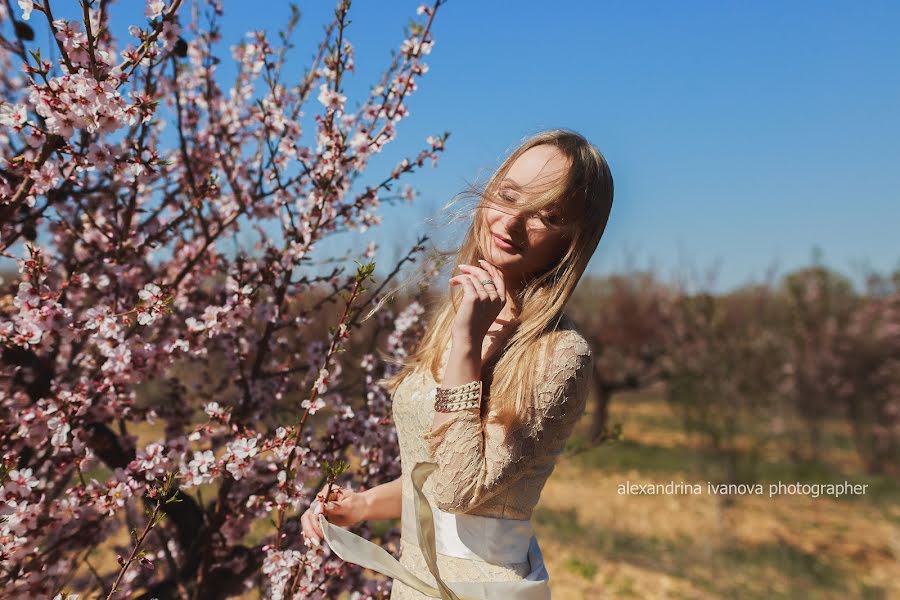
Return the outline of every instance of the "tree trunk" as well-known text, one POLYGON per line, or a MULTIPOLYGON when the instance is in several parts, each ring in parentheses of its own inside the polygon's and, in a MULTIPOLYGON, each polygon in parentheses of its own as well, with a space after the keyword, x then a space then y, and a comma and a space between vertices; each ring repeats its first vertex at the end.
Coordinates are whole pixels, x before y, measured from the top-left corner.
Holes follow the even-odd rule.
POLYGON ((598 441, 605 431, 608 425, 608 420, 609 404, 613 390, 598 378, 596 386, 596 402, 591 424, 590 437, 591 441, 598 441))

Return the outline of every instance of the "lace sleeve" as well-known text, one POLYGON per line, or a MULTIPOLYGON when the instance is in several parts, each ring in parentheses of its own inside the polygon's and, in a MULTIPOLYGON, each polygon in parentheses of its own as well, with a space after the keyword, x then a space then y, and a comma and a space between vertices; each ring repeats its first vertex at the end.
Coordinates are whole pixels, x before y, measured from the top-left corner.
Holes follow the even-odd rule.
POLYGON ((581 335, 571 330, 564 330, 555 343, 542 376, 537 379, 532 423, 526 431, 510 433, 500 424, 483 421, 477 410, 454 411, 451 418, 433 430, 429 428, 424 435, 430 454, 439 467, 432 475, 436 505, 443 511, 458 513, 470 511, 508 487, 525 474, 536 453, 558 453, 584 410, 593 374, 593 357, 589 346, 581 335))

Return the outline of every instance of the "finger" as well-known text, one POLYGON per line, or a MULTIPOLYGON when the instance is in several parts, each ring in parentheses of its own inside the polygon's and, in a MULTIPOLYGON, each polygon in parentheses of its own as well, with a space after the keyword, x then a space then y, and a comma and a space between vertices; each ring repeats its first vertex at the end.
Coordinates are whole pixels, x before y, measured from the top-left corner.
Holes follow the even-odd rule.
POLYGON ((317 532, 317 528, 314 523, 315 522, 314 515, 310 514, 306 514, 306 521, 305 534, 312 544, 318 545, 320 541, 320 536, 317 532))
POLYGON ((473 282, 472 283, 471 278, 466 275, 461 275, 456 277, 458 284, 462 285, 465 296, 473 296, 477 297, 478 293, 473 282))
POLYGON ((320 526, 318 518, 317 516, 311 519, 312 523, 313 529, 317 537, 317 540, 320 540, 324 535, 320 526))
POLYGON ((489 279, 493 281, 494 277, 489 272, 483 269, 469 265, 461 264, 460 267, 466 273, 475 277, 479 287, 485 291, 489 298, 496 299, 499 297, 496 287, 496 281, 493 286, 490 283, 486 284, 481 282, 489 279))
POLYGON ((316 495, 315 499, 319 500, 323 502, 325 501, 325 497, 326 493, 328 490, 328 485, 324 485, 316 495))
POLYGON ((502 272, 494 265, 485 260, 478 260, 492 275, 492 279, 494 280, 497 292, 500 298, 506 299, 505 281, 502 272))
POLYGON ((320 500, 316 499, 310 506, 304 514, 307 519, 308 529, 312 534, 312 538, 317 541, 322 535, 321 529, 318 525, 318 515, 322 513, 323 506, 320 500))
POLYGON ((301 518, 303 536, 310 540, 311 543, 318 543, 318 538, 312 523, 312 515, 311 511, 306 511, 301 518))
POLYGON ((342 498, 344 494, 344 490, 341 486, 334 484, 331 489, 330 498, 325 499, 325 501, 333 501, 342 498))
POLYGON ((479 273, 483 273, 482 279, 490 279, 492 283, 484 284, 485 289, 490 293, 493 299, 495 297, 505 299, 505 289, 502 284, 502 277, 496 268, 492 269, 487 268, 487 263, 482 260, 478 260, 482 267, 478 268, 479 273))
POLYGON ((343 515, 346 510, 346 506, 339 501, 331 501, 333 502, 326 503, 323 508, 324 509, 323 513, 331 520, 330 517, 343 515))
POLYGON ((345 516, 337 515, 333 514, 329 514, 327 519, 329 523, 333 524, 338 526, 345 527, 349 524, 349 519, 345 516))
MULTIPOLYGON (((490 295, 485 289, 479 277, 471 273, 470 270, 474 268, 471 265, 461 264, 457 266, 464 272, 460 277, 465 277, 471 284, 476 294, 480 300, 487 300, 492 299, 490 295)), ((479 268, 478 271, 482 271, 479 268)))
POLYGON ((307 524, 307 512, 304 512, 301 516, 300 520, 301 524, 301 533, 305 538, 309 538, 309 532, 307 524))
POLYGON ((480 280, 477 276, 466 272, 466 276, 473 287, 476 293, 480 300, 490 300, 491 297, 480 280))
POLYGON ((485 260, 479 258, 479 262, 489 274, 494 283, 494 287, 500 297, 505 299, 505 284, 502 274, 497 267, 489 263, 485 260))
POLYGON ((462 263, 457 266, 465 272, 470 273, 483 278, 489 278, 493 276, 483 268, 478 266, 467 264, 462 263))

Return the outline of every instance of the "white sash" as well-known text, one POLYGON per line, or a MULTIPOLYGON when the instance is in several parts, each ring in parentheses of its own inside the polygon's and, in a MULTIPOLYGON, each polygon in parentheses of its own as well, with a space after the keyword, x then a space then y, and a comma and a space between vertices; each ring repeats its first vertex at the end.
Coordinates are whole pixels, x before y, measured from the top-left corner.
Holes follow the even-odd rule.
POLYGON ((532 531, 530 521, 449 513, 431 507, 422 489, 425 480, 437 467, 436 463, 423 461, 415 464, 410 474, 415 492, 412 505, 404 500, 401 518, 402 536, 407 539, 416 539, 437 586, 432 586, 413 573, 383 548, 341 527, 328 522, 324 515, 318 514, 318 520, 328 545, 341 559, 382 573, 402 582, 427 596, 444 600, 550 600, 549 577, 538 542, 532 531), (451 556, 500 564, 529 561, 531 572, 522 580, 510 581, 444 581, 439 575, 436 552, 451 556))

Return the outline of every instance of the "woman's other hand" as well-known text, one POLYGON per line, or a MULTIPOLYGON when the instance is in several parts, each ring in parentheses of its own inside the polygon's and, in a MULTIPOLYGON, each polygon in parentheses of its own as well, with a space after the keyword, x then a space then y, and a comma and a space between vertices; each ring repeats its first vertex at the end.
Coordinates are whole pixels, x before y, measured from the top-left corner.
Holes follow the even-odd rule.
POLYGON ((320 545, 323 534, 318 522, 318 514, 323 514, 330 523, 343 527, 349 528, 361 521, 366 519, 366 512, 368 505, 365 495, 361 492, 355 492, 332 484, 331 499, 325 503, 325 487, 316 497, 317 502, 313 502, 301 517, 302 535, 316 545, 320 545))
POLYGON ((483 340, 491 326, 506 304, 506 288, 502 273, 497 267, 481 259, 479 263, 481 267, 463 264, 458 267, 464 272, 449 279, 451 285, 462 285, 464 292, 462 300, 454 319, 451 332, 454 338, 477 344, 483 340), (489 279, 493 281, 493 285, 481 283, 489 279))

